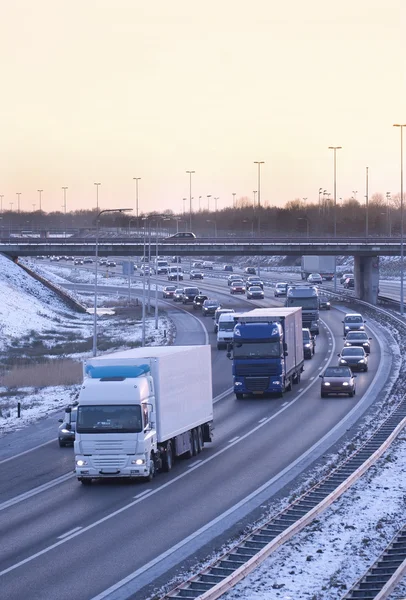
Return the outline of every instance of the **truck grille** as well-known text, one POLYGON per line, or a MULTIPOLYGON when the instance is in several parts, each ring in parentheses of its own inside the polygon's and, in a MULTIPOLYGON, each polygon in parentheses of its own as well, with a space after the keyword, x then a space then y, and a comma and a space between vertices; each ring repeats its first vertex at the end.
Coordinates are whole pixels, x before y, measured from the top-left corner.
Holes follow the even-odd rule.
POLYGON ((252 391, 266 391, 269 387, 269 382, 270 378, 268 377, 247 377, 245 380, 246 388, 247 390, 252 391))
POLYGON ((235 376, 271 376, 278 375, 278 365, 265 364, 259 365, 235 365, 235 376))
POLYGON ((120 469, 126 466, 127 461, 127 457, 121 457, 117 456, 111 457, 105 456, 100 456, 96 457, 92 457, 93 467, 100 469, 120 469))

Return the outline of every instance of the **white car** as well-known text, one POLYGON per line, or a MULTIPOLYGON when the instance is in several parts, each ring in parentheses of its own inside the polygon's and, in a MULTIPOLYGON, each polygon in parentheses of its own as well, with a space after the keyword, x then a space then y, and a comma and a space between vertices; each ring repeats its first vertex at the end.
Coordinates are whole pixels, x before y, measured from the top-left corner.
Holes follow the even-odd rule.
POLYGON ((321 275, 318 273, 312 273, 308 276, 307 280, 309 283, 314 284, 322 284, 323 280, 321 275))

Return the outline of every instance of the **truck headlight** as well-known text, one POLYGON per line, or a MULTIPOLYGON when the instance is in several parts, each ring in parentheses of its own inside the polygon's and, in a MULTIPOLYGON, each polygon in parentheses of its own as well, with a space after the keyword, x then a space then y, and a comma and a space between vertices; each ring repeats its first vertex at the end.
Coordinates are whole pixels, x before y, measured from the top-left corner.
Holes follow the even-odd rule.
POLYGON ((88 462, 82 459, 80 459, 76 461, 76 466, 80 467, 87 466, 88 464, 88 462))
POLYGON ((281 385, 281 381, 279 380, 273 380, 272 383, 274 385, 281 385))
POLYGON ((145 459, 143 458, 139 458, 134 460, 133 461, 132 459, 131 464, 135 464, 140 466, 145 464, 145 459))

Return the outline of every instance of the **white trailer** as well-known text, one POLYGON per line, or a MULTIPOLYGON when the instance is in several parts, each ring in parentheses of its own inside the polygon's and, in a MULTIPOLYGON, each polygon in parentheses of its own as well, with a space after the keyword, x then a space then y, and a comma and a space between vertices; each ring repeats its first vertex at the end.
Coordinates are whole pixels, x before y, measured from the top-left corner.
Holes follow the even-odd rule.
POLYGON ((307 256, 302 256, 301 263, 301 276, 303 280, 307 280, 308 276, 312 273, 318 273, 326 280, 331 280, 334 278, 335 268, 335 256, 323 256, 309 255, 307 256))
POLYGON ((83 484, 90 483, 92 479, 117 478, 140 478, 150 481, 158 470, 170 471, 176 456, 193 457, 202 450, 204 443, 212 441, 212 426, 213 412, 210 346, 163 346, 137 349, 109 354, 87 360, 84 365, 85 378, 79 395, 75 444, 76 476, 83 484))

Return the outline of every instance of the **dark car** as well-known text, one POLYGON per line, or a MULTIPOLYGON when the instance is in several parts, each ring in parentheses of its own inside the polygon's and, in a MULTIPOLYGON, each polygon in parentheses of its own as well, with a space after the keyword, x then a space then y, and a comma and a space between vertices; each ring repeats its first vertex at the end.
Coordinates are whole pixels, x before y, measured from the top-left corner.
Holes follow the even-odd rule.
POLYGON ((370 342, 372 338, 369 338, 365 331, 350 331, 344 339, 345 347, 356 346, 364 348, 366 354, 370 354, 370 342))
POLYGON ((163 298, 173 298, 176 288, 177 290, 176 286, 165 286, 163 289, 163 298))
POLYGON ((264 299, 264 292, 262 288, 258 286, 250 286, 247 290, 246 295, 248 300, 249 299, 264 299))
POLYGON ((264 285, 260 278, 257 276, 251 276, 247 278, 246 283, 246 288, 248 289, 253 286, 257 286, 263 289, 264 285))
POLYGON ((196 310, 201 309, 205 301, 208 300, 208 296, 207 295, 199 294, 197 295, 196 295, 193 301, 193 309, 196 310))
POLYGON ((283 282, 279 282, 275 284, 274 296, 277 297, 282 296, 286 296, 287 294, 288 283, 283 282))
POLYGON ((223 270, 226 271, 233 272, 233 266, 228 264, 226 264, 225 266, 224 264, 223 270))
POLYGON ((83 264, 93 264, 93 262, 94 262, 92 258, 88 257, 87 257, 83 259, 83 264))
POLYGON ((330 394, 345 394, 351 397, 355 395, 356 388, 355 387, 355 377, 348 366, 337 366, 333 367, 327 367, 323 374, 320 375, 321 379, 321 398, 327 397, 330 394))
POLYGON ((62 424, 58 426, 58 441, 60 447, 73 444, 75 439, 76 423, 77 411, 77 407, 71 407, 70 427, 68 430, 66 426, 69 422, 69 419, 67 413, 65 413, 65 417, 57 422, 62 424))
POLYGON ((213 299, 209 299, 205 300, 202 306, 202 314, 204 317, 208 315, 214 315, 217 309, 221 306, 219 302, 217 300, 213 299))
POLYGON ((342 321, 343 325, 343 335, 346 336, 349 331, 364 331, 364 326, 365 322, 361 314, 357 313, 347 313, 342 321))
POLYGON ((115 261, 111 260, 109 260, 106 262, 106 266, 109 267, 115 267, 117 266, 115 261))
POLYGON ((163 241, 177 241, 177 240, 181 241, 185 241, 192 240, 196 239, 196 235, 194 233, 190 232, 178 232, 173 235, 168 237, 163 241))
POLYGON ((355 281, 354 277, 349 277, 344 281, 343 286, 346 289, 353 289, 355 286, 355 281))
POLYGON ((193 280, 202 280, 204 279, 204 275, 201 271, 195 270, 191 270, 190 273, 190 279, 193 280))
POLYGON ((185 287, 183 291, 183 296, 182 300, 183 304, 192 303, 193 303, 195 297, 200 294, 200 290, 198 288, 194 287, 185 287))
POLYGON ((255 267, 246 267, 245 269, 245 273, 249 275, 256 275, 256 271, 255 267))
POLYGON ((245 294, 246 290, 245 283, 241 280, 236 280, 231 283, 230 290, 231 295, 238 294, 245 294))
POLYGON ((319 297, 319 310, 330 310, 331 308, 330 302, 327 296, 321 295, 319 297))
POLYGON ((183 288, 177 288, 174 293, 173 298, 174 301, 177 302, 182 302, 183 300, 183 288))
POLYGON ((351 370, 368 371, 368 358, 364 348, 360 347, 344 347, 338 355, 339 359, 339 366, 349 366, 351 370))
POLYGON ((308 328, 304 328, 302 329, 303 337, 303 348, 304 358, 307 359, 311 359, 312 357, 315 353, 315 345, 316 347, 315 337, 313 336, 308 328))

